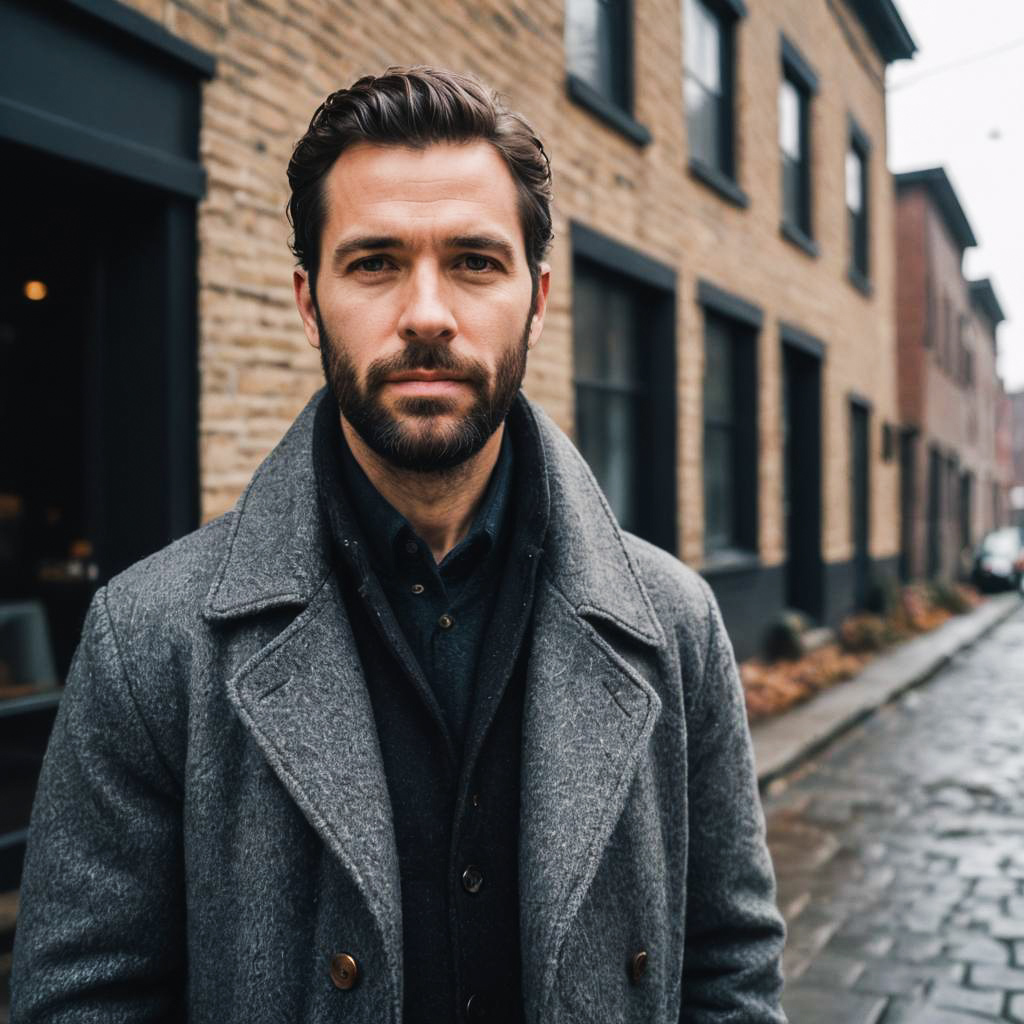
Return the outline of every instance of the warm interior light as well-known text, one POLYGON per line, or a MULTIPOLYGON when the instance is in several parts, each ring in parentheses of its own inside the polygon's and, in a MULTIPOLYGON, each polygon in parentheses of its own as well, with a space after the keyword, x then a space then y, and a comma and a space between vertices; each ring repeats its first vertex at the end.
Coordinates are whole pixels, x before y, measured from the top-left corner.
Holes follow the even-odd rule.
POLYGON ((25 283, 24 288, 24 294, 30 301, 39 301, 45 299, 48 290, 44 282, 37 280, 30 280, 25 283))

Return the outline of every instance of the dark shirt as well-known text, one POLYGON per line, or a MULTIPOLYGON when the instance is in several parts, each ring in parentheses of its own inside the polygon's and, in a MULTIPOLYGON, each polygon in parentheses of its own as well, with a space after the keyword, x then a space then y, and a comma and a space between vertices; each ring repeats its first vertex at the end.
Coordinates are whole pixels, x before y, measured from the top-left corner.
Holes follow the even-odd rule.
POLYGON ((408 524, 393 510, 382 516, 381 499, 364 475, 351 474, 335 402, 326 392, 316 412, 313 455, 320 499, 337 568, 336 578, 359 653, 373 711, 389 794, 400 873, 403 939, 404 1022, 413 1024, 486 1019, 494 1024, 523 1024, 518 869, 522 719, 533 596, 548 518, 548 490, 542 444, 524 402, 515 403, 506 423, 507 442, 466 539, 438 567, 421 541, 407 564, 400 549, 408 524), (439 622, 419 599, 435 599, 456 621, 442 636, 453 640, 465 623, 468 641, 438 658, 434 632, 439 622), (464 721, 463 742, 456 742, 448 719, 464 721), (423 582, 423 594, 411 594, 414 582, 423 582))
POLYGON ((339 429, 339 475, 354 517, 366 541, 370 563, 399 628, 442 711, 457 751, 461 751, 473 695, 472 684, 484 635, 496 599, 498 574, 503 564, 511 529, 508 507, 511 487, 513 456, 509 436, 504 436, 496 465, 467 535, 438 564, 428 546, 414 531, 410 524, 376 489, 357 462, 339 429))

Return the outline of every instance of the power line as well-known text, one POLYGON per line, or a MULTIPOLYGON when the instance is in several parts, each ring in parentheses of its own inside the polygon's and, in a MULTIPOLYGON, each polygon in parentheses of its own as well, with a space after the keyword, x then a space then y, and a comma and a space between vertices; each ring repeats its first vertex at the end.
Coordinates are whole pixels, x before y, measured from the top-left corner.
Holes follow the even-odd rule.
POLYGON ((931 77, 981 61, 1024 46, 1024 36, 988 50, 929 69, 887 86, 887 91, 891 93, 916 84, 931 77))

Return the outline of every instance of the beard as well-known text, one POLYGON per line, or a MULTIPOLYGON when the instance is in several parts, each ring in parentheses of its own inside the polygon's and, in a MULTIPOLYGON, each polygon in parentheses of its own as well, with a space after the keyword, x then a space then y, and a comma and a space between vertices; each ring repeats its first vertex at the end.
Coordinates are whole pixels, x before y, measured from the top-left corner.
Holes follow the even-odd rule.
POLYGON ((501 354, 491 382, 486 368, 477 361, 457 358, 445 342, 407 342, 400 353, 374 362, 367 368, 365 384, 359 382, 357 370, 342 345, 328 333, 314 301, 314 308, 320 339, 320 351, 326 382, 342 414, 370 450, 395 468, 424 473, 442 473, 456 468, 478 453, 506 419, 525 374, 532 309, 517 342, 501 354), (445 397, 401 397, 389 408, 380 397, 388 378, 397 373, 422 370, 451 372, 473 391, 473 401, 467 412, 453 422, 440 422, 457 411, 456 401, 445 397))

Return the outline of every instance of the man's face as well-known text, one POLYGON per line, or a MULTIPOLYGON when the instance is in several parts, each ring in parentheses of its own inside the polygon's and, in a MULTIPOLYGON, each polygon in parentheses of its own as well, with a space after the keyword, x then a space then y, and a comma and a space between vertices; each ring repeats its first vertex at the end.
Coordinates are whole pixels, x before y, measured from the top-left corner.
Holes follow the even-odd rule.
POLYGON ((503 421, 523 377, 527 351, 540 335, 548 287, 548 267, 542 267, 534 299, 518 211, 515 183, 501 156, 486 141, 463 144, 435 144, 423 150, 361 144, 344 152, 325 178, 326 213, 314 299, 303 271, 295 271, 296 296, 309 342, 320 349, 327 380, 344 417, 367 446, 394 466, 425 471, 447 470, 478 452, 503 421))

